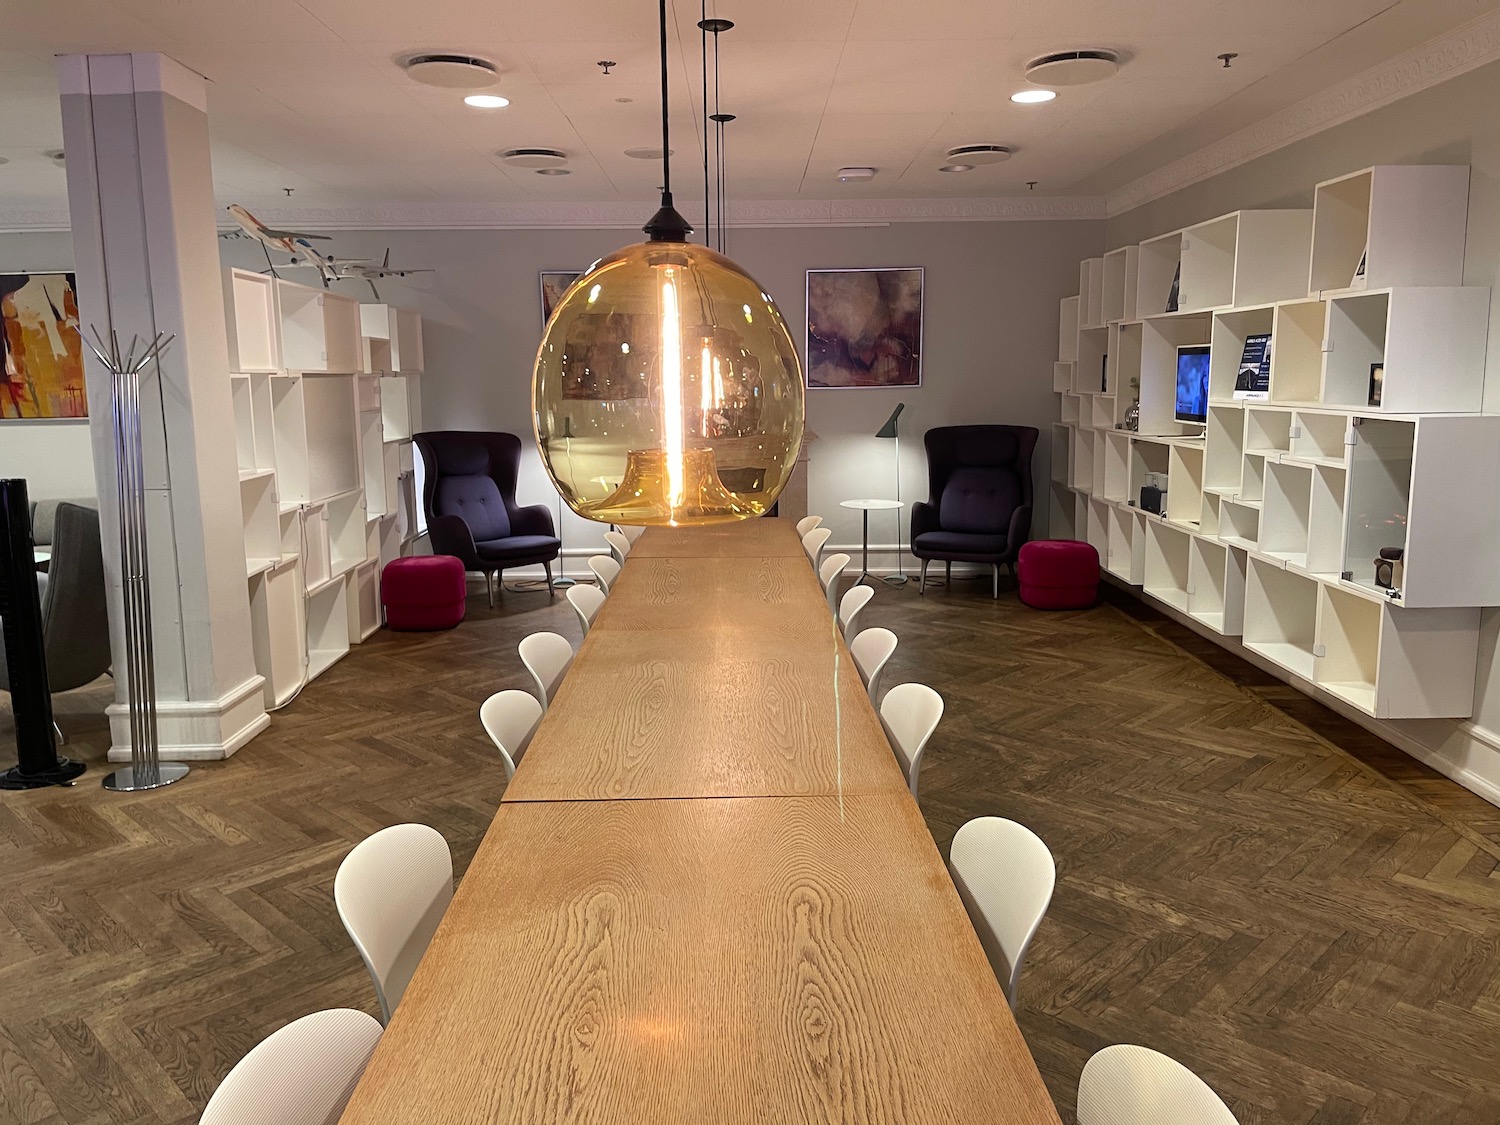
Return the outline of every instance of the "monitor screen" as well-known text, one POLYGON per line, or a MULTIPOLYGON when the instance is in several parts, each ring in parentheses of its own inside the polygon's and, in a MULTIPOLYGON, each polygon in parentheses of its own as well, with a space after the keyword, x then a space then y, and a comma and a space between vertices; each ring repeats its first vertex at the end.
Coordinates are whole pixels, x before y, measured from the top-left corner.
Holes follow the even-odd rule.
POLYGON ((1176 383, 1175 417, 1178 422, 1205 423, 1208 396, 1210 365, 1210 350, 1207 345, 1178 347, 1176 383))

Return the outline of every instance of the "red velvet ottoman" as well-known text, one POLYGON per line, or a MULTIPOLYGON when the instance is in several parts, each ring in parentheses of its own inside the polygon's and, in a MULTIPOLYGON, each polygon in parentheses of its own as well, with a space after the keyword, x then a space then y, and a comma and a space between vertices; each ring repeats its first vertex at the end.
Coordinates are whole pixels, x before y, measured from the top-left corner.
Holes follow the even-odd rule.
POLYGON ((384 568, 381 581, 381 594, 388 626, 395 630, 417 631, 450 629, 461 623, 465 614, 467 593, 465 567, 457 557, 444 555, 405 557, 394 559, 384 568))
POLYGON ((1089 543, 1070 540, 1044 540, 1025 543, 1020 549, 1017 569, 1020 599, 1025 605, 1042 609, 1087 609, 1096 602, 1099 577, 1099 560, 1097 550, 1089 543))

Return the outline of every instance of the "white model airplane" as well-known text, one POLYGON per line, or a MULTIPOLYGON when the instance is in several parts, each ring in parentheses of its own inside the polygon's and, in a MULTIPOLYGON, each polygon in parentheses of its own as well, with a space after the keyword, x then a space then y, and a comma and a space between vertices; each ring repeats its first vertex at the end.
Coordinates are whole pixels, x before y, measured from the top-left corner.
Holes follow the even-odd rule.
POLYGON ((269 250, 274 249, 291 255, 288 265, 313 267, 319 269, 324 286, 340 277, 332 257, 323 255, 312 246, 310 240, 328 240, 330 236, 283 230, 268 227, 240 205, 236 204, 226 208, 241 230, 229 233, 226 237, 246 237, 254 239, 262 245, 271 274, 276 275, 276 268, 270 257, 269 250))
POLYGON ((370 286, 376 301, 380 300, 379 293, 374 284, 376 280, 389 277, 404 278, 412 274, 436 272, 427 268, 408 269, 391 267, 390 260, 391 250, 387 248, 382 260, 378 263, 371 259, 351 259, 339 260, 329 259, 334 265, 339 277, 365 280, 370 286))

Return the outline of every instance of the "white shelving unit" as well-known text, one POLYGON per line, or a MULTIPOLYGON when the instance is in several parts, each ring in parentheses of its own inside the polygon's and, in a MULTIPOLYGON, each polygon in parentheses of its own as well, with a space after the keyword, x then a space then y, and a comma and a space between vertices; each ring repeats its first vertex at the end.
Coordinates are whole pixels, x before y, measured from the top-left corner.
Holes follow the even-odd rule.
POLYGON ((1435 166, 1369 169, 1317 186, 1314 211, 1239 211, 1081 263, 1080 296, 1061 303, 1059 362, 1052 373, 1062 416, 1054 428, 1050 509, 1054 535, 1072 534, 1095 545, 1110 576, 1286 672, 1298 685, 1380 718, 1464 717, 1472 713, 1480 608, 1500 605, 1500 572, 1484 563, 1500 555, 1500 507, 1488 502, 1500 486, 1500 415, 1480 414, 1491 291, 1461 285, 1469 169, 1435 166), (1209 410, 1202 431, 1174 420, 1177 348, 1205 344, 1210 348, 1209 410), (1248 335, 1272 334, 1270 389, 1266 399, 1235 399, 1236 374, 1248 335), (1164 516, 1137 507, 1148 473, 1167 477, 1164 516), (1132 377, 1139 381, 1140 433, 1121 429, 1132 377), (1379 585, 1376 559, 1383 554, 1402 556, 1379 585), (1371 364, 1382 365, 1378 401, 1371 402, 1371 364), (1174 277, 1179 308, 1166 312, 1174 277))
MULTIPOLYGON (((382 625, 378 578, 382 566, 411 546, 397 531, 402 497, 412 498, 410 436, 420 424, 421 322, 417 313, 382 305, 363 307, 347 297, 242 270, 228 270, 225 278, 237 454, 239 462, 247 580, 257 670, 265 677, 267 707, 277 708, 382 625)), ((413 529, 418 522, 407 501, 406 521, 413 529)))

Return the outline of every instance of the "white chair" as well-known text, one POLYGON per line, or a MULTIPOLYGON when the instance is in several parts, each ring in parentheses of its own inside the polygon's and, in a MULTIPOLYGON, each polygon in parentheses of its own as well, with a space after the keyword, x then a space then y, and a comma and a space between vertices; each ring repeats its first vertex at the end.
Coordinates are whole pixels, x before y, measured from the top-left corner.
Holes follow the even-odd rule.
POLYGON ((949 869, 1012 1010, 1016 1007, 1017 986, 1029 944, 1046 912, 1055 884, 1055 866, 1052 855, 1040 838, 1022 825, 1003 818, 990 816, 973 819, 959 828, 950 847, 949 869))
POLYGON ((857 670, 866 686, 872 704, 876 702, 880 680, 886 665, 897 646, 898 640, 895 634, 888 629, 877 627, 863 630, 848 645, 857 670))
POLYGON ((381 1024, 363 1011, 334 1009, 311 1013, 280 1028, 250 1050, 219 1084, 199 1119, 200 1125, 336 1125, 383 1032, 381 1024))
POLYGON ((832 533, 830 529, 823 527, 817 527, 805 534, 802 539, 804 550, 815 571, 819 569, 821 558, 821 553, 832 533))
POLYGON ((380 830, 356 846, 341 864, 335 878, 334 897, 338 913, 372 977, 384 1024, 388 1023, 449 903, 453 893, 451 853, 442 835, 427 825, 407 823, 380 830))
POLYGON ((494 693, 483 702, 479 711, 480 720, 486 732, 501 754, 507 782, 513 777, 516 765, 522 757, 544 713, 542 706, 530 692, 511 689, 494 693))
POLYGON ((858 622, 867 603, 873 598, 874 592, 872 587, 861 584, 857 584, 844 593, 838 604, 838 618, 841 631, 846 641, 852 640, 859 632, 858 622))
MULTIPOLYGON (((574 654, 571 644, 561 635, 550 632, 537 632, 529 635, 520 642, 518 649, 521 660, 535 682, 537 698, 544 711, 548 706, 557 686, 571 663, 574 654)), ((569 592, 578 587, 572 587, 569 592)))
POLYGON ((622 566, 631 551, 632 541, 619 531, 607 531, 602 535, 616 559, 622 566))
POLYGON ((879 713, 882 724, 907 778, 912 795, 916 797, 923 753, 943 714, 944 702, 938 692, 921 683, 902 683, 890 689, 880 704, 879 713))
POLYGON ((587 561, 587 565, 594 574, 598 582, 600 590, 607 595, 612 584, 623 569, 613 556, 600 555, 590 557, 587 561))
POLYGON ((830 613, 836 615, 838 611, 838 581, 851 560, 850 556, 844 553, 836 553, 823 560, 818 572, 820 581, 827 597, 830 613))
POLYGON ((618 529, 620 533, 624 535, 629 543, 632 547, 646 530, 646 526, 634 525, 620 525, 618 529))
POLYGON ((808 515, 796 523, 795 527, 799 538, 805 537, 810 531, 819 526, 822 522, 822 517, 817 515, 808 515))
POLYGON ((579 619, 584 635, 586 636, 606 599, 605 592, 595 587, 579 585, 568 589, 567 596, 579 619))
POLYGON ((1238 1125, 1237 1120, 1216 1093, 1191 1070, 1165 1055, 1141 1046, 1118 1044, 1104 1048, 1092 1056, 1084 1066, 1078 1086, 1077 1125, 1166 1125, 1179 1122, 1194 1125, 1238 1125))

